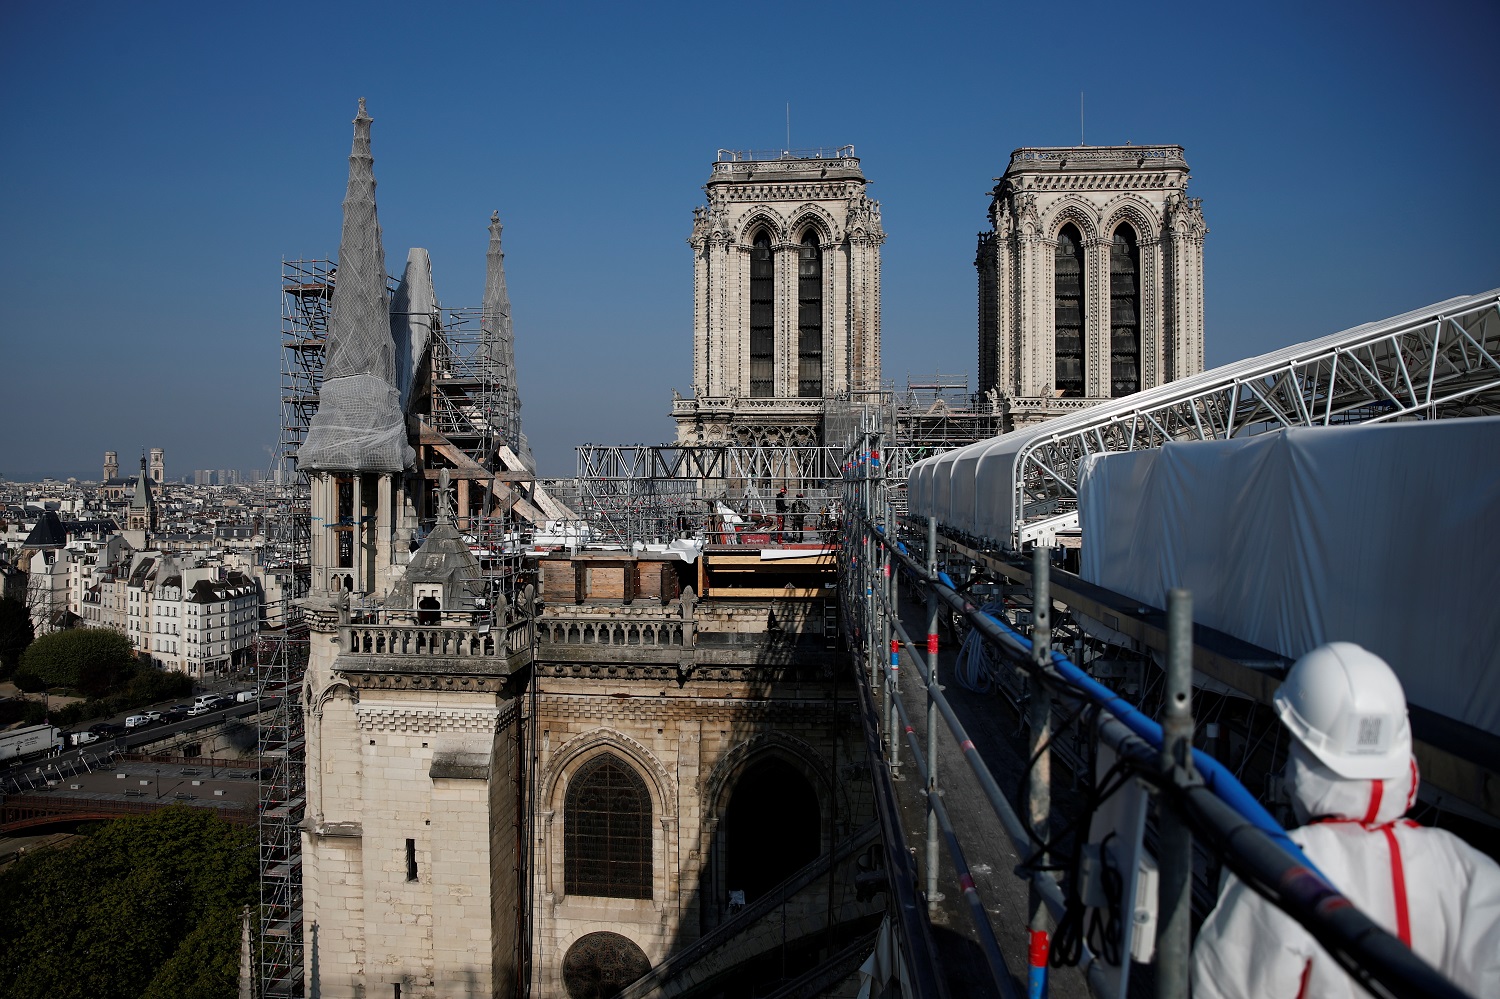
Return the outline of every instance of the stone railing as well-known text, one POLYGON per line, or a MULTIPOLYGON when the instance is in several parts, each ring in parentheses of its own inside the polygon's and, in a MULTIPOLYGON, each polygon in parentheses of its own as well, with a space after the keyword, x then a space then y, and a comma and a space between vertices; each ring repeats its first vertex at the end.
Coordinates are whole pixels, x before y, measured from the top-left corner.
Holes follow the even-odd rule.
POLYGON ((1054 147, 1031 147, 1018 149, 1013 152, 1010 162, 1011 167, 1035 166, 1053 166, 1063 162, 1084 162, 1101 165, 1135 165, 1146 161, 1160 166, 1177 165, 1185 166, 1183 147, 1175 145, 1154 145, 1150 146, 1054 147))
POLYGON ((692 640, 683 620, 676 618, 592 617, 579 616, 556 617, 547 616, 537 622, 540 645, 582 645, 615 647, 678 648, 691 647, 692 640))
POLYGON ((532 622, 528 620, 514 623, 504 630, 481 631, 474 627, 415 626, 397 625, 347 625, 340 629, 341 647, 346 653, 364 656, 430 656, 436 658, 504 658, 529 648, 532 640, 532 622))
POLYGON ((836 147, 815 147, 796 149, 731 150, 722 148, 717 151, 716 161, 720 163, 777 161, 791 159, 850 159, 855 161, 855 148, 851 143, 836 147))
POLYGON ((821 398, 785 397, 742 397, 736 398, 719 397, 680 398, 673 401, 673 415, 685 415, 701 411, 762 409, 814 413, 821 412, 826 401, 821 398))

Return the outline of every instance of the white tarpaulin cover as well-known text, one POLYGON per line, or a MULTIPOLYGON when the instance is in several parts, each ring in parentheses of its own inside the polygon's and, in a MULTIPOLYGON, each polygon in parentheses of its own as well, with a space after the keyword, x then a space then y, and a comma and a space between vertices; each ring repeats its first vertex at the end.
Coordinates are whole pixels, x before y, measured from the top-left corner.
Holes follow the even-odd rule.
POLYGON ((1082 574, 1086 579, 1159 608, 1173 586, 1192 590, 1194 619, 1293 659, 1325 641, 1353 641, 1385 658, 1399 674, 1411 702, 1500 735, 1500 602, 1500 417, 1291 430, 1232 440, 1170 444, 1157 450, 1092 457, 1080 474, 1079 507, 1083 535, 1082 574))

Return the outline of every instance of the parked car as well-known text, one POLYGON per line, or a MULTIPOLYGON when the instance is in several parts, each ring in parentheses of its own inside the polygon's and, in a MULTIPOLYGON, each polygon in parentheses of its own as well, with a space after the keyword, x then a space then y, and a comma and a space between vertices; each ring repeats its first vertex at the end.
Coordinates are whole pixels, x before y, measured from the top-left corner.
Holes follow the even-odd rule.
POLYGON ((198 717, 206 714, 214 710, 214 704, 210 701, 201 701, 195 702, 194 706, 188 709, 186 713, 188 717, 198 717))
POLYGON ((172 705, 162 713, 162 721, 167 722, 179 721, 187 716, 191 706, 185 704, 172 705))
POLYGON ((101 738, 107 738, 123 734, 126 730, 123 726, 112 723, 97 723, 89 727, 89 732, 101 738))
POLYGON ((151 723, 153 720, 144 714, 137 714, 126 717, 124 725, 125 729, 133 729, 143 727, 151 723))
POLYGON ((152 722, 161 722, 163 719, 163 712, 159 710, 147 710, 142 713, 152 722))

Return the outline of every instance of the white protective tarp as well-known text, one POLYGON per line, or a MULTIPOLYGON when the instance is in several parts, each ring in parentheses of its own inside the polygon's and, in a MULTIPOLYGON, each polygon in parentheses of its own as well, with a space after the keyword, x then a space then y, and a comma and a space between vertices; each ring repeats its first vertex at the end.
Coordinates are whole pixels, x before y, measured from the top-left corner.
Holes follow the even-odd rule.
POLYGON ((1382 656, 1397 670, 1410 701, 1500 736, 1500 620, 1496 600, 1500 561, 1500 417, 1291 430, 1234 440, 1169 444, 1158 450, 1095 456, 1086 461, 1080 474, 1079 507, 1083 536, 1082 573, 1085 579, 1160 608, 1170 588, 1191 589, 1195 620, 1291 658, 1327 641, 1351 640, 1382 656))
POLYGON ((955 462, 953 451, 929 457, 913 465, 908 478, 907 512, 914 517, 934 516, 945 527, 1010 546, 1018 527, 1017 497, 1021 489, 1023 455, 1048 438, 1063 439, 1111 420, 1152 412, 1163 406, 1221 390, 1238 382, 1276 376, 1290 366, 1361 339, 1376 338, 1425 317, 1443 314, 1482 315, 1474 311, 1494 299, 1500 288, 1476 295, 1457 297, 1374 323, 1365 324, 1305 343, 1298 343, 1122 397, 1087 406, 1046 421, 990 439, 973 464, 955 462))

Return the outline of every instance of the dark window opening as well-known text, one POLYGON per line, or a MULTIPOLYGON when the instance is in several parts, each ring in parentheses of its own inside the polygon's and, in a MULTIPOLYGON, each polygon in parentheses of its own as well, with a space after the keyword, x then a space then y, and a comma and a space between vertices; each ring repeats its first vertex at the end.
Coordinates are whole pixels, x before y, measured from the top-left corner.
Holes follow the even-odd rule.
POLYGON ((427 595, 419 600, 417 606, 418 610, 417 621, 418 625, 441 625, 441 603, 434 595, 427 595))
POLYGON ((565 893, 589 896, 648 899, 652 897, 652 857, 651 802, 644 782, 631 766, 608 752, 585 763, 570 782, 565 804, 565 893))
POLYGON ((415 844, 415 839, 408 839, 405 841, 406 851, 406 881, 413 882, 418 880, 418 871, 415 844))
POLYGON ((821 854, 820 809, 816 794, 802 773, 782 758, 770 757, 750 767, 736 783, 725 815, 726 891, 744 891, 746 904, 752 903, 821 854))
POLYGON ((1086 327, 1086 312, 1083 294, 1083 276, 1084 258, 1081 238, 1075 226, 1068 224, 1060 231, 1055 252, 1055 378, 1054 389, 1064 398, 1079 398, 1085 395, 1084 364, 1084 331, 1086 327))
POLYGON ((1110 276, 1111 328, 1111 396, 1118 397, 1132 394, 1140 389, 1140 259, 1137 237, 1131 226, 1123 224, 1114 233, 1111 251, 1110 276))
POLYGON ((750 277, 750 396, 755 397, 772 397, 774 393, 774 266, 769 236, 763 229, 754 237, 751 254, 750 277))
POLYGON ((798 278, 798 396, 806 398, 821 397, 823 393, 822 374, 823 318, 822 283, 822 254, 816 233, 809 233, 802 241, 799 253, 798 278))
POLYGON ((353 568, 354 535, 351 530, 340 529, 334 532, 337 539, 337 568, 353 568))

